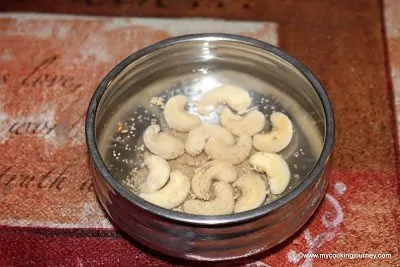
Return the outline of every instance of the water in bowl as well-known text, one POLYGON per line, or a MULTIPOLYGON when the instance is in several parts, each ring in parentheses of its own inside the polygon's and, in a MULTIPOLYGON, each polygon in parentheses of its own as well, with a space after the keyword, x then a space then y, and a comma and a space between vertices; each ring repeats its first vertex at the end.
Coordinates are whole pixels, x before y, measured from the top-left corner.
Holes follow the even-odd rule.
MULTIPOLYGON (((138 186, 146 176, 146 169, 144 165, 144 156, 149 152, 143 142, 142 134, 147 127, 152 124, 160 124, 162 131, 169 131, 184 142, 187 134, 169 130, 162 112, 164 105, 170 97, 181 94, 187 96, 189 101, 187 108, 188 112, 199 115, 195 103, 205 92, 223 84, 232 84, 247 90, 252 98, 252 104, 250 108, 259 109, 266 117, 267 121, 264 132, 268 132, 271 127, 269 116, 274 112, 281 112, 287 115, 293 123, 294 135, 288 147, 279 152, 288 163, 291 173, 290 183, 286 190, 280 195, 269 194, 266 199, 265 204, 275 200, 296 187, 311 171, 317 162, 323 146, 323 140, 324 118, 316 112, 310 111, 310 107, 304 107, 304 101, 298 101, 293 94, 288 93, 288 89, 282 90, 285 84, 264 72, 262 76, 244 72, 240 69, 221 70, 215 65, 206 65, 202 68, 191 68, 191 71, 179 71, 172 69, 164 71, 162 77, 154 77, 143 79, 138 84, 131 84, 129 90, 130 94, 107 116, 107 120, 101 120, 102 132, 97 138, 99 151, 107 167, 117 180, 134 193, 138 193, 138 186)), ((191 178, 195 170, 208 160, 207 155, 204 153, 194 159, 185 153, 181 158, 169 161, 172 170, 179 169, 191 178)), ((218 108, 209 115, 200 117, 203 123, 219 123, 219 113, 222 108, 218 108)), ((252 171, 247 161, 236 166, 239 176, 252 171)), ((181 211, 180 206, 174 210, 181 211)), ((194 198, 191 193, 188 198, 194 198)), ((266 176, 262 175, 266 182, 266 176)), ((241 193, 236 191, 237 195, 241 193)))

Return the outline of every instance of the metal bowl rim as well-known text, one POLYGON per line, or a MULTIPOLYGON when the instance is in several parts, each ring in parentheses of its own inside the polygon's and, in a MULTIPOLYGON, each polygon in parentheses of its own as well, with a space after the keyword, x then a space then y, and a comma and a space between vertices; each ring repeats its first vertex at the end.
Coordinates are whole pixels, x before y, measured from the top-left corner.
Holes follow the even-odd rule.
POLYGON ((320 175, 323 172, 332 151, 335 135, 335 129, 334 117, 331 104, 325 90, 312 72, 296 59, 274 46, 265 42, 251 38, 233 34, 209 33, 202 34, 192 34, 169 38, 146 47, 134 53, 126 58, 114 67, 105 77, 99 85, 93 95, 88 107, 85 125, 85 132, 88 150, 95 167, 105 181, 117 192, 131 203, 151 213, 167 219, 182 223, 202 225, 212 225, 233 224, 256 219, 267 215, 285 205, 298 196, 310 186, 320 175), (326 127, 325 140, 321 154, 316 164, 308 176, 298 185, 291 191, 284 196, 268 204, 253 210, 236 214, 212 216, 192 215, 165 209, 145 201, 131 192, 115 179, 104 163, 97 148, 95 137, 95 119, 98 106, 100 101, 110 82, 132 63, 142 57, 162 48, 180 43, 189 42, 193 41, 224 41, 240 43, 260 48, 268 52, 273 54, 294 66, 311 84, 318 95, 322 104, 324 110, 326 127))

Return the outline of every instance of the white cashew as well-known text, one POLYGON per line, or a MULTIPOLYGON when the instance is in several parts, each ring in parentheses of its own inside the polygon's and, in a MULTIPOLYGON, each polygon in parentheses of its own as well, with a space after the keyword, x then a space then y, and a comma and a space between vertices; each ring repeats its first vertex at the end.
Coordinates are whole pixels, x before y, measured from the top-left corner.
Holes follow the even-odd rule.
POLYGON ((267 133, 263 134, 258 134, 253 137, 253 143, 255 148, 262 151, 273 152, 278 152, 282 150, 288 146, 293 136, 293 126, 289 118, 285 114, 278 112, 274 112, 270 117, 273 126, 273 130, 267 133))
POLYGON ((231 146, 227 144, 219 139, 215 138, 210 138, 207 142, 205 146, 204 150, 211 158, 226 161, 236 165, 242 162, 248 158, 252 149, 252 138, 246 135, 242 135, 244 136, 240 136, 236 144, 231 146))
POLYGON ((201 124, 200 118, 195 115, 187 113, 185 109, 187 102, 187 97, 183 95, 178 95, 169 99, 165 105, 164 112, 165 119, 168 125, 172 128, 179 131, 184 132, 188 132, 196 127, 201 124))
POLYGON ((252 174, 248 174, 240 177, 233 184, 233 186, 240 188, 241 193, 241 197, 236 201, 234 208, 234 213, 244 212, 250 210, 254 209, 262 205, 265 200, 266 196, 266 187, 263 179, 257 175, 252 174))
POLYGON ((230 183, 237 179, 237 172, 235 167, 231 164, 227 162, 218 160, 214 160, 202 166, 195 174, 192 179, 192 189, 194 194, 198 197, 206 200, 210 198, 210 189, 213 179, 230 183))
POLYGON ((229 85, 223 85, 205 93, 200 99, 197 104, 198 109, 200 114, 204 115, 208 115, 212 111, 220 104, 226 104, 237 112, 241 113, 245 112, 247 108, 251 105, 252 100, 247 91, 241 88, 235 86, 229 85))
POLYGON ((249 112, 243 117, 235 114, 228 108, 224 108, 220 115, 220 119, 221 125, 227 129, 233 134, 237 136, 245 135, 252 136, 262 131, 265 125, 265 118, 264 114, 257 110, 253 110, 249 112))
POLYGON ((184 143, 177 138, 167 133, 163 132, 160 133, 160 126, 156 124, 147 127, 143 134, 143 140, 145 145, 151 152, 168 160, 176 158, 180 156, 184 153, 184 143))
POLYGON ((160 190, 153 193, 140 193, 139 196, 145 200, 155 205, 168 209, 174 208, 180 205, 187 197, 190 191, 190 179, 181 172, 179 171, 171 171, 169 182, 160 190))
POLYGON ((144 193, 152 193, 162 188, 167 182, 170 175, 170 167, 167 161, 163 157, 152 155, 145 158, 145 163, 148 169, 148 173, 146 178, 144 182, 140 185, 140 191, 144 193))
POLYGON ((290 170, 285 160, 279 155, 274 153, 264 152, 258 152, 251 156, 249 161, 252 166, 256 171, 261 172, 265 172, 268 177, 268 182, 272 194, 281 194, 287 187, 289 183, 290 177, 290 170))
POLYGON ((184 212, 186 213, 198 215, 221 215, 232 214, 234 207, 234 200, 233 189, 230 184, 223 181, 213 183, 213 187, 215 195, 215 199, 209 201, 193 200, 188 200, 184 202, 183 207, 184 212))
POLYGON ((235 143, 235 139, 233 135, 229 131, 223 127, 219 125, 213 124, 204 124, 197 127, 188 133, 188 137, 185 144, 185 148, 188 154, 195 156, 201 153, 203 150, 207 140, 210 138, 217 138, 221 140, 225 143, 229 145, 233 145, 235 143))

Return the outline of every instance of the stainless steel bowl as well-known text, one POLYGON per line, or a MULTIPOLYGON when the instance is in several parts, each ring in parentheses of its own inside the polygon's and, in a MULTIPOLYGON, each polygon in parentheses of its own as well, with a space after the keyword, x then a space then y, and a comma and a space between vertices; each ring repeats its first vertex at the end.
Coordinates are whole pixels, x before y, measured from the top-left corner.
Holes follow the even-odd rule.
MULTIPOLYGON (((163 253, 182 258, 200 260, 224 260, 248 256, 265 250, 285 240, 303 226, 316 209, 324 195, 327 184, 326 172, 334 140, 334 121, 331 105, 323 88, 314 75, 297 60, 273 46, 257 40, 235 35, 217 34, 201 34, 177 37, 165 40, 140 50, 119 63, 104 79, 95 92, 88 108, 86 123, 86 137, 94 176, 93 180, 96 192, 101 203, 114 222, 131 236, 145 245, 163 253), (288 114, 294 123, 295 136, 290 146, 281 152, 290 165, 293 176, 289 187, 279 198, 257 209, 242 213, 220 216, 198 216, 164 209, 146 202, 127 189, 122 183, 132 168, 139 165, 140 161, 131 145, 139 146, 142 142, 140 135, 150 122, 146 119, 129 129, 129 118, 134 114, 144 116, 149 112, 163 124, 159 108, 149 105, 151 97, 184 93, 193 101, 207 88, 227 82, 249 89, 255 105, 267 115, 272 109, 280 110, 288 114), (119 126, 128 127, 129 137, 114 129, 119 126)), ((203 119, 211 123, 219 119, 212 115, 203 119)))

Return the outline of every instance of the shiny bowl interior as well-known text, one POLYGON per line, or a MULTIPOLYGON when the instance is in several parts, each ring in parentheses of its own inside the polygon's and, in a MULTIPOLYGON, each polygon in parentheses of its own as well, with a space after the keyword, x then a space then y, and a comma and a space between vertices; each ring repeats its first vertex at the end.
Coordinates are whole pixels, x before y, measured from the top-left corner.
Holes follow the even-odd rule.
MULTIPOLYGON (((105 78, 96 90, 89 106, 86 125, 86 134, 89 151, 96 169, 108 184, 112 188, 135 205, 146 211, 158 216, 183 223, 191 223, 199 225, 220 225, 245 221, 262 217, 291 201, 316 180, 323 171, 332 149, 334 138, 334 126, 332 109, 325 91, 312 73, 304 66, 292 57, 273 46, 256 40, 235 35, 215 34, 201 34, 177 37, 160 42, 131 55, 115 67, 105 78), (149 104, 152 98, 184 93, 191 101, 195 101, 204 92, 223 83, 234 84, 249 90, 253 99, 253 104, 267 115, 274 111, 283 111, 289 115, 295 127, 295 135, 290 146, 280 153, 286 158, 293 174, 289 188, 278 198, 257 209, 237 214, 217 216, 207 216, 191 215, 161 208, 143 200, 128 190, 123 181, 134 167, 140 167, 141 160, 131 147, 142 145, 141 134, 150 123, 150 119, 155 119, 165 128, 161 109, 149 104), (131 127, 130 123, 132 116, 146 118, 131 127), (126 125, 128 132, 115 131, 119 125, 126 125)), ((202 118, 204 122, 213 123, 218 121, 217 113, 212 113, 209 117, 202 118)), ((195 107, 189 105, 188 110, 195 112, 195 107)))

